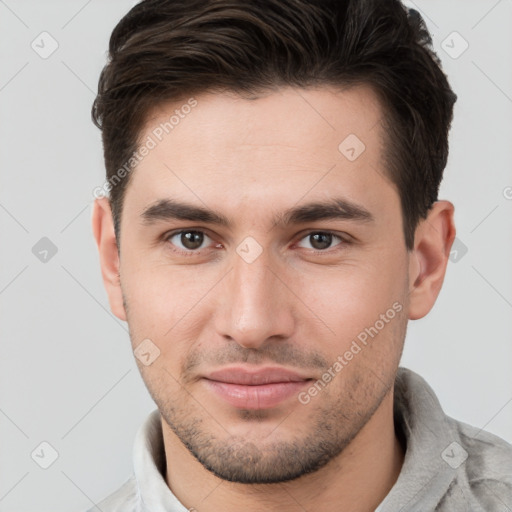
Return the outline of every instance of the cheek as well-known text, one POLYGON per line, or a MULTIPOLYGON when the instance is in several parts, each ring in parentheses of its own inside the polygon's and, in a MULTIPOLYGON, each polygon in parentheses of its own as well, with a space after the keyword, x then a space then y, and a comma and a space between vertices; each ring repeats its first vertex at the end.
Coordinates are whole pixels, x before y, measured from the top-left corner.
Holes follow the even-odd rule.
POLYGON ((179 267, 146 261, 144 265, 138 262, 127 260, 121 268, 123 294, 128 308, 128 320, 134 344, 141 339, 150 338, 158 344, 162 352, 180 351, 179 345, 188 343, 200 326, 200 322, 191 322, 190 319, 196 318, 199 311, 198 307, 201 301, 212 287, 216 281, 213 276, 208 277, 205 273, 185 266, 179 267))
POLYGON ((178 272, 171 270, 170 266, 158 261, 150 254, 135 250, 131 251, 127 249, 125 259, 121 261, 120 271, 123 287, 123 291, 131 306, 132 312, 139 317, 150 312, 154 315, 159 315, 164 311, 173 311, 174 307, 167 307, 167 305, 173 306, 173 301, 178 302, 183 296, 183 283, 178 272))
POLYGON ((368 262, 364 264, 356 263, 327 271, 323 271, 314 275, 302 276, 300 283, 301 299, 322 321, 328 338, 332 339, 337 349, 341 349, 340 345, 348 344, 361 332, 366 328, 370 327, 398 301, 402 305, 403 300, 406 274, 403 266, 395 256, 387 260, 383 257, 378 260, 368 262))

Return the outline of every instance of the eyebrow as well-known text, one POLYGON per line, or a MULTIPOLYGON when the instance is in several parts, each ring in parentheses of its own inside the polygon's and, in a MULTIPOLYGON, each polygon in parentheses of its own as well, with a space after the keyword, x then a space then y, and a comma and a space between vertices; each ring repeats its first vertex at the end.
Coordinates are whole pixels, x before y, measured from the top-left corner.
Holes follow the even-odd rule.
MULTIPOLYGON (((318 201, 291 208, 276 216, 273 221, 273 226, 283 226, 325 220, 346 220, 360 222, 371 222, 375 220, 372 214, 362 206, 344 198, 333 198, 326 201, 318 201)), ((158 221, 175 220, 181 220, 214 224, 229 227, 231 223, 224 215, 208 208, 172 199, 166 198, 158 201, 144 209, 141 216, 145 224, 151 224, 158 221)))

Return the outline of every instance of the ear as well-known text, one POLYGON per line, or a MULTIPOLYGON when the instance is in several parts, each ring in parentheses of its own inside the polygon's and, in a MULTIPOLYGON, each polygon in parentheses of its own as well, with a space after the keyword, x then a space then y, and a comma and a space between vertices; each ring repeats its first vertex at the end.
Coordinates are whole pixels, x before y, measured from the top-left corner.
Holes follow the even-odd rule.
POLYGON ((450 201, 435 201, 426 218, 419 223, 415 233, 414 248, 410 255, 409 262, 409 282, 411 283, 409 291, 409 319, 414 320, 424 317, 432 308, 442 287, 451 249, 456 233, 454 222, 454 206, 450 201))
POLYGON ((126 314, 124 306, 119 274, 120 261, 117 246, 112 213, 110 203, 108 198, 104 198, 96 199, 93 206, 92 224, 93 234, 99 251, 100 263, 103 281, 109 300, 110 308, 113 314, 123 321, 126 321, 126 314))

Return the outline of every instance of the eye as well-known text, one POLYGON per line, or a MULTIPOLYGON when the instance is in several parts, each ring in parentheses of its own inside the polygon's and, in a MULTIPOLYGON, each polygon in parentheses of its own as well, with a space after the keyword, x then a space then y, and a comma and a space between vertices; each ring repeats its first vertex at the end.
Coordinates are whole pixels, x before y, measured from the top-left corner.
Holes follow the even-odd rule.
MULTIPOLYGON (((173 232, 166 235, 163 239, 172 246, 172 250, 179 253, 187 255, 191 255, 200 253, 202 249, 206 249, 214 242, 204 231, 188 229, 173 232)), ((331 232, 325 231, 317 231, 309 233, 301 239, 297 245, 303 248, 319 252, 328 252, 328 249, 342 245, 348 245, 350 242, 342 237, 331 232), (334 240, 338 242, 333 244, 334 240)), ((215 247, 223 247, 220 243, 215 247)))
POLYGON ((166 236, 165 240, 177 247, 180 252, 199 252, 204 242, 208 240, 213 241, 204 232, 196 230, 184 230, 172 233, 166 236))
POLYGON ((336 246, 339 245, 343 242, 346 242, 343 238, 330 232, 311 232, 303 238, 299 244, 299 246, 304 247, 301 243, 304 240, 309 240, 311 247, 305 247, 306 248, 310 248, 317 251, 324 251, 332 246, 333 239, 336 239, 340 242, 334 245, 336 246))

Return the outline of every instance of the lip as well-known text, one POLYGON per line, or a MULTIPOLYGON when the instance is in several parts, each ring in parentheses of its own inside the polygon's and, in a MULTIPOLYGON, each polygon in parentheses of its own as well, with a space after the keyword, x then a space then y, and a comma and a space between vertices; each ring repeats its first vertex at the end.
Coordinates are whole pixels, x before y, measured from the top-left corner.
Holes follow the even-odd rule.
POLYGON ((209 390, 233 406, 245 409, 262 409, 274 407, 297 393, 313 379, 284 368, 272 367, 252 369, 245 367, 231 367, 209 373, 204 376, 204 381, 209 390))
POLYGON ((309 380, 310 378, 288 369, 280 367, 250 368, 238 366, 225 368, 221 370, 214 371, 204 376, 206 378, 213 381, 235 384, 248 385, 259 385, 275 383, 290 382, 297 382, 309 380))

